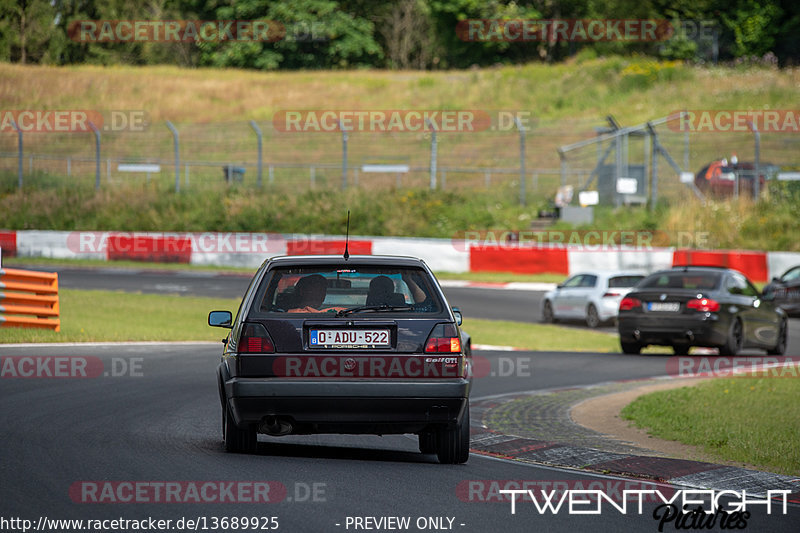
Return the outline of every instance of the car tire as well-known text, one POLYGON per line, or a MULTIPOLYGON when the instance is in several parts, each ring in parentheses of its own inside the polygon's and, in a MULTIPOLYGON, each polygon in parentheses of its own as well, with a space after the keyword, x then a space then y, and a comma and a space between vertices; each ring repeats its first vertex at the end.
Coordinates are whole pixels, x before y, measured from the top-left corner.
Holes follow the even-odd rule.
POLYGON ((730 327, 725 344, 720 349, 720 355, 736 356, 741 351, 743 343, 743 327, 740 319, 736 317, 730 327))
POLYGON ((620 341, 621 346, 623 353, 631 355, 636 355, 640 354, 642 347, 639 343, 634 342, 630 342, 620 341))
POLYGON ((788 326, 787 320, 783 318, 781 325, 778 336, 778 341, 775 347, 767 350, 768 355, 784 355, 787 346, 788 326))
POLYGON ((436 432, 426 431, 419 434, 419 449, 421 453, 426 454, 432 454, 437 453, 436 436, 436 432))
POLYGON ((691 347, 687 345, 674 345, 676 346, 672 346, 673 351, 675 355, 688 355, 689 351, 691 347))
POLYGON ((237 427, 233 422, 233 418, 230 407, 226 407, 224 411, 223 422, 224 443, 226 452, 237 453, 255 453, 257 446, 257 433, 255 429, 251 427, 243 430, 237 427))
POLYGON ((543 316, 543 322, 548 323, 553 323, 558 322, 554 315, 552 305, 549 300, 545 300, 543 307, 542 318, 543 316))
POLYGON ((601 323, 597 310, 593 303, 588 305, 586 315, 586 325, 590 328, 597 328, 601 323))
POLYGON ((436 453, 441 464, 459 464, 467 462, 469 455, 470 427, 470 422, 469 405, 467 405, 461 421, 452 429, 448 429, 440 431, 436 439, 436 453))

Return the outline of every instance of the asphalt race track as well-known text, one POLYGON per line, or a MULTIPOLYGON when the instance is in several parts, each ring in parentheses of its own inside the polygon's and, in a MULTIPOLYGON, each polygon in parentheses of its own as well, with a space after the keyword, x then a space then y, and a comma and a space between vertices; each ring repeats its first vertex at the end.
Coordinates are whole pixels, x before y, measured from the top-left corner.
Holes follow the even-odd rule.
MULTIPOLYGON (((20 518, 45 531, 74 531, 77 527, 48 527, 44 519, 109 520, 172 520, 167 530, 327 532, 352 531, 461 531, 465 532, 570 531, 658 531, 659 521, 652 516, 658 504, 647 501, 641 511, 631 502, 623 514, 606 502, 601 514, 571 515, 566 506, 557 511, 540 513, 530 501, 519 501, 513 514, 509 501, 496 493, 496 482, 525 481, 547 489, 547 481, 574 488, 598 488, 610 493, 625 485, 625 479, 511 461, 473 454, 466 465, 439 465, 435 457, 420 454, 413 436, 305 436, 274 438, 261 436, 256 456, 226 454, 222 447, 219 404, 214 374, 221 346, 213 343, 157 344, 119 345, 62 345, 0 346, 3 362, 26 356, 38 362, 40 374, 53 369, 59 358, 68 369, 77 360, 84 363, 67 378, 5 378, 0 381, 0 418, 3 430, 0 469, 0 531, 22 531, 20 518), (234 526, 229 517, 258 517, 258 527, 234 526), (391 516, 409 519, 409 523, 388 521, 391 516)), ((474 379, 473 400, 504 394, 665 375, 667 356, 629 356, 614 354, 480 351, 494 371, 501 360, 525 361, 530 372, 501 376, 493 372, 474 379)), ((241 277, 130 272, 126 274, 62 270, 61 287, 114 289, 240 297, 248 280, 241 277)), ((519 320, 538 321, 538 293, 468 289, 446 289, 452 304, 461 306, 466 316, 501 318, 505 312, 519 320)), ((746 531, 796 531, 800 508, 790 504, 785 515, 775 510, 768 516, 762 506, 749 507, 746 531)), ((789 355, 799 352, 796 319, 791 326, 789 355)), ((108 530, 125 531, 124 526, 107 521, 108 530)), ((663 531, 676 531, 675 523, 665 523, 663 531)), ((654 487, 668 494, 674 487, 654 487)))

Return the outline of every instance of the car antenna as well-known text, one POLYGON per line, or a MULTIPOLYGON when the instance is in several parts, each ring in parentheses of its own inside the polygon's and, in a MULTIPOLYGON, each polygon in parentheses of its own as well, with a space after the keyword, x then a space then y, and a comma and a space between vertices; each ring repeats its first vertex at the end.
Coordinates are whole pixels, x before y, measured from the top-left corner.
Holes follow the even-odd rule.
POLYGON ((343 256, 345 261, 347 261, 348 260, 350 255, 348 250, 349 246, 349 232, 350 214, 350 210, 348 210, 347 213, 347 218, 346 235, 344 255, 343 256))

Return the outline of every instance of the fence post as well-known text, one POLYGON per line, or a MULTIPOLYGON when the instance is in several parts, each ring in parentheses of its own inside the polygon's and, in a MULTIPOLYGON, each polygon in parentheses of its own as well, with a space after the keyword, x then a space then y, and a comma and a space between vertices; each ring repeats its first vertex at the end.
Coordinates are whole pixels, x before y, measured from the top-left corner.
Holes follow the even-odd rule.
POLYGON ((426 121, 431 130, 431 146, 430 169, 430 188, 432 191, 436 189, 437 173, 437 164, 438 148, 437 131, 433 123, 428 119, 426 121))
POLYGON ((651 181, 651 210, 655 210, 655 205, 657 201, 657 186, 658 180, 657 176, 658 158, 659 149, 658 144, 657 135, 652 125, 648 122, 647 126, 651 140, 651 154, 652 158, 651 181))
POLYGON ((179 134, 177 130, 170 121, 166 121, 166 125, 171 131, 173 135, 175 156, 175 191, 177 194, 180 190, 180 168, 179 145, 179 134))
POLYGON ((257 187, 260 188, 262 187, 262 175, 263 169, 262 154, 262 132, 254 120, 250 120, 250 126, 255 130, 257 137, 258 160, 257 165, 257 187))
POLYGON ((521 206, 526 205, 526 181, 525 158, 525 129, 522 125, 519 117, 515 117, 514 120, 519 133, 520 141, 520 180, 519 201, 521 206))
POLYGON ((342 132, 342 190, 347 190, 347 180, 348 158, 347 146, 348 140, 348 134, 346 129, 345 129, 341 120, 339 120, 339 126, 342 132))
POLYGON ((754 178, 753 189, 754 200, 758 201, 760 197, 760 133, 754 123, 748 120, 748 125, 753 133, 754 135, 754 170, 755 174, 754 178))
POLYGON ((21 129, 17 126, 16 122, 12 118, 11 123, 16 130, 18 134, 18 188, 22 190, 23 184, 23 161, 24 157, 23 140, 23 133, 21 129))
POLYGON ((101 146, 100 133, 97 127, 90 121, 88 123, 94 134, 95 138, 95 145, 96 150, 95 159, 95 189, 99 191, 100 185, 100 168, 101 146))
POLYGON ((557 150, 559 156, 560 162, 560 178, 561 186, 566 186, 566 170, 567 172, 566 165, 567 165, 566 156, 565 152, 559 147, 557 150))

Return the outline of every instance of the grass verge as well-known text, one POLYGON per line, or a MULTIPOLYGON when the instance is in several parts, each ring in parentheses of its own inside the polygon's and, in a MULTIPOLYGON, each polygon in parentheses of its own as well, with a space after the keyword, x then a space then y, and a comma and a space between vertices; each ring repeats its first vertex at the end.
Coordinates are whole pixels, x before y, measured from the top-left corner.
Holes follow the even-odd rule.
POLYGON ((621 416, 658 438, 700 446, 710 455, 721 459, 749 464, 766 470, 792 475, 800 475, 800 455, 797 444, 800 440, 800 403, 796 402, 800 389, 800 383, 795 379, 739 377, 707 381, 696 386, 656 392, 642 396, 624 408, 621 416))
MULTIPOLYGON (((236 310, 241 300, 197 297, 180 297, 107 291, 60 289, 60 300, 62 331, 58 333, 47 330, 0 328, 0 343, 67 342, 132 341, 216 341, 224 336, 223 330, 207 326, 207 312, 213 309, 236 310)), ((511 345, 532 350, 590 351, 619 351, 616 336, 595 332, 591 332, 565 337, 563 328, 556 326, 476 319, 467 318, 464 326, 476 344, 511 345)))
POLYGON ((241 300, 198 297, 180 297, 107 291, 59 289, 60 301, 61 331, 57 333, 49 330, 0 328, 0 343, 67 342, 132 341, 184 341, 189 340, 212 341, 221 339, 224 335, 222 329, 207 327, 207 313, 213 309, 236 310, 241 300))
POLYGON ((574 351, 619 352, 619 342, 616 336, 601 332, 581 331, 579 335, 569 335, 564 327, 544 324, 534 324, 492 320, 476 319, 465 317, 463 328, 471 335, 473 344, 483 344, 509 346, 537 351, 574 351))

